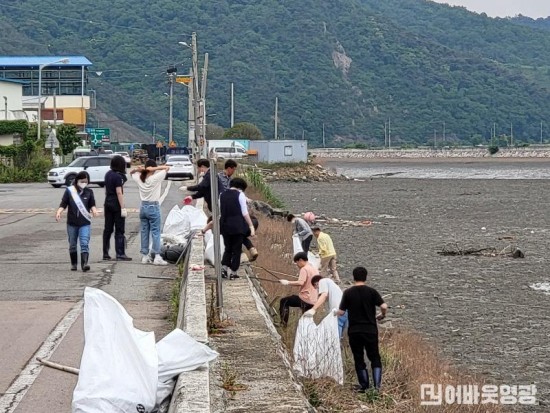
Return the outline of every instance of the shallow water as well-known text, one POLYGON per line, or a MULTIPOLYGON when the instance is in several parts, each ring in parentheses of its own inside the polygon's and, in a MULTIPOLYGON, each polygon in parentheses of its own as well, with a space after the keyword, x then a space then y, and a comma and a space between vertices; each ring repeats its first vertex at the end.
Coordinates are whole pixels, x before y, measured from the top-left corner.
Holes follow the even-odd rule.
POLYGON ((350 178, 362 179, 382 177, 393 178, 441 179, 550 179, 550 160, 503 159, 498 161, 469 160, 459 161, 455 159, 441 161, 425 160, 400 160, 390 159, 386 161, 378 160, 374 162, 369 160, 357 161, 328 160, 323 163, 326 167, 350 178))

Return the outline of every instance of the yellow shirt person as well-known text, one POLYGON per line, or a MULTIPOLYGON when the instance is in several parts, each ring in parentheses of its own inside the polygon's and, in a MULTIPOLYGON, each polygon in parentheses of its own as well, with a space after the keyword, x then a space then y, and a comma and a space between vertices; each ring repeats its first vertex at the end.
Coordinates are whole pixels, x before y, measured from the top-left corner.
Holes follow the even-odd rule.
POLYGON ((321 231, 320 227, 316 226, 311 229, 317 241, 319 251, 319 255, 321 259, 321 274, 327 276, 328 276, 336 282, 340 282, 340 278, 337 271, 336 252, 331 237, 327 234, 321 231))

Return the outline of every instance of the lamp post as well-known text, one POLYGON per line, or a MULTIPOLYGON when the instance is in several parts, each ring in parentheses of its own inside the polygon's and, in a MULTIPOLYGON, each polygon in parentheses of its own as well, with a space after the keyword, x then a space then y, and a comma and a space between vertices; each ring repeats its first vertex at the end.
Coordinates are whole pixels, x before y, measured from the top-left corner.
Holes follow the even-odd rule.
POLYGON ((41 111, 42 101, 41 103, 42 97, 42 70, 46 67, 54 64, 59 63, 65 64, 69 62, 69 58, 64 58, 48 63, 39 65, 39 70, 38 93, 38 109, 37 132, 37 140, 41 140, 41 111))
POLYGON ((8 116, 7 112, 8 108, 8 98, 5 96, 3 96, 4 102, 5 118, 5 120, 8 120, 8 116))

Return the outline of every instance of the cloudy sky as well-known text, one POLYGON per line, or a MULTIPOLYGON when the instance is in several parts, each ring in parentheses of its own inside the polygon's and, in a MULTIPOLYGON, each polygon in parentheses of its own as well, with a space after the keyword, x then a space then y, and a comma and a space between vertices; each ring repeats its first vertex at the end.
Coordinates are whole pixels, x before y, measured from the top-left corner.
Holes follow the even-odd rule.
POLYGON ((550 0, 433 0, 440 3, 446 3, 452 5, 463 6, 472 11, 480 13, 483 12, 492 17, 500 17, 513 16, 520 14, 534 18, 541 17, 546 17, 550 16, 550 0))

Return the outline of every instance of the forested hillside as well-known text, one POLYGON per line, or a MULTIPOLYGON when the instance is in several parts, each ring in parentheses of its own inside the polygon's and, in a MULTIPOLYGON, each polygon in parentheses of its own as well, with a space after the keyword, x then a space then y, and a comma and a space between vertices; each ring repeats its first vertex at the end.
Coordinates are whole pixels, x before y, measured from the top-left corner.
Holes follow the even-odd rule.
MULTIPOLYGON (((441 139, 444 125, 447 139, 471 142, 488 141, 495 123, 497 135, 509 133, 511 123, 516 141, 539 140, 540 121, 550 124, 550 103, 548 85, 550 61, 550 32, 517 24, 507 19, 495 19, 424 0, 231 0, 190 0, 184 3, 172 0, 60 1, 51 8, 38 0, 5 0, 0 10, 0 54, 84 54, 94 63, 89 88, 97 90, 98 106, 127 122, 149 132, 155 122, 158 131, 166 135, 168 126, 168 109, 166 69, 175 64, 179 72, 188 73, 191 51, 177 42, 189 41, 191 32, 197 32, 200 53, 209 52, 207 102, 210 122, 229 127, 230 83, 235 83, 236 120, 258 124, 266 137, 273 137, 273 116, 275 97, 279 98, 279 136, 289 138, 305 136, 312 145, 320 145, 323 122, 328 143, 337 145, 353 142, 384 143, 384 123, 391 118, 392 143, 424 143, 433 140, 434 133, 441 139)), ((187 92, 184 86, 176 85, 175 138, 186 137, 187 92)))

